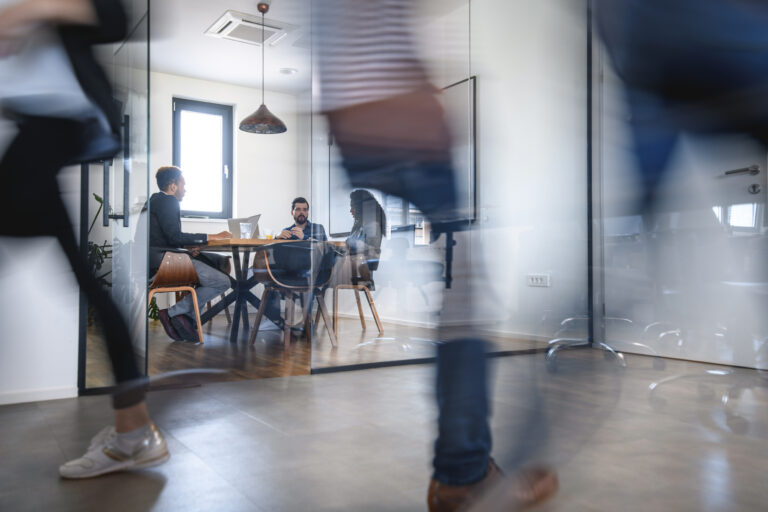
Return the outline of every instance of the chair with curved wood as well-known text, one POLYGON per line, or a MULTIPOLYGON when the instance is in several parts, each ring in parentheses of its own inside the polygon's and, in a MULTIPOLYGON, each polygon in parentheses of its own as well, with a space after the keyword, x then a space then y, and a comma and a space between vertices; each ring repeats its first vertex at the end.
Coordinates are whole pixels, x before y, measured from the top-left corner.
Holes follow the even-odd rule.
POLYGON ((291 329, 290 319, 293 315, 294 305, 293 294, 312 294, 309 300, 303 301, 303 315, 307 339, 311 341, 312 330, 309 317, 309 308, 314 297, 318 303, 318 311, 322 316, 333 346, 337 344, 324 299, 320 291, 327 286, 332 277, 336 253, 335 247, 328 242, 313 240, 277 243, 265 247, 256 254, 252 268, 263 275, 258 279, 265 287, 250 338, 249 343, 254 344, 269 295, 273 293, 280 293, 286 300, 286 319, 284 329, 284 344, 286 348, 290 345, 291 329))
POLYGON ((196 318, 199 341, 204 344, 201 320, 195 286, 199 285, 199 279, 188 253, 184 251, 165 251, 160 267, 151 282, 149 287, 148 304, 156 293, 164 293, 187 292, 191 294, 196 318))
POLYGON ((355 291, 355 295, 360 321, 364 331, 366 326, 360 295, 361 290, 365 295, 370 308, 380 335, 384 334, 383 327, 374 302, 371 292, 374 286, 372 278, 372 272, 378 268, 378 259, 371 259, 361 260, 354 257, 346 256, 350 258, 351 274, 348 282, 340 283, 333 286, 333 324, 334 334, 338 337, 338 298, 339 290, 344 289, 351 289, 355 291))
MULTIPOLYGON (((217 268, 227 275, 231 275, 231 256, 222 257, 222 265, 213 268, 217 268)), ((232 319, 229 307, 223 309, 228 325, 231 325, 232 319)), ((181 301, 186 296, 188 292, 176 292, 176 302, 181 301)), ((212 309, 212 301, 208 301, 206 305, 206 310, 209 311, 212 309)), ((210 334, 212 330, 212 322, 208 322, 208 333, 210 334)), ((226 293, 222 293, 219 297, 222 301, 226 297, 226 293)))

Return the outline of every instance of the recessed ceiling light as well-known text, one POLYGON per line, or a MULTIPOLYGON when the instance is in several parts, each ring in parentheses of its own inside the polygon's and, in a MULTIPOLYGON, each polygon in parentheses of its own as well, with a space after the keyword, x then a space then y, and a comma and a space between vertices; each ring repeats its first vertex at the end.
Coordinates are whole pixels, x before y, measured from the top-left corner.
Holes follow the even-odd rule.
POLYGON ((280 73, 286 75, 293 75, 298 73, 298 70, 295 68, 285 67, 287 68, 282 68, 280 69, 280 73))

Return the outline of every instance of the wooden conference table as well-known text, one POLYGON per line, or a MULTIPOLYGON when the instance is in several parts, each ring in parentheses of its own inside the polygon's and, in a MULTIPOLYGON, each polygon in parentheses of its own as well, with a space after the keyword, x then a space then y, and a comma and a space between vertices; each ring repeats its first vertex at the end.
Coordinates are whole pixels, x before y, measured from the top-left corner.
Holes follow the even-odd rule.
MULTIPOLYGON (((230 277, 232 284, 232 290, 227 293, 224 298, 215 304, 212 308, 201 315, 201 320, 203 324, 207 322, 234 302, 235 306, 230 336, 230 342, 236 342, 238 337, 240 318, 243 325, 244 332, 248 333, 250 326, 247 310, 248 302, 258 309, 259 300, 250 290, 258 284, 255 277, 248 278, 249 260, 252 250, 261 250, 267 246, 280 243, 294 243, 300 240, 254 239, 234 239, 210 240, 207 245, 201 248, 205 251, 220 252, 231 251, 232 255, 235 274, 234 278, 230 277)), ((346 243, 342 241, 329 241, 329 243, 341 248, 346 247, 346 243)))

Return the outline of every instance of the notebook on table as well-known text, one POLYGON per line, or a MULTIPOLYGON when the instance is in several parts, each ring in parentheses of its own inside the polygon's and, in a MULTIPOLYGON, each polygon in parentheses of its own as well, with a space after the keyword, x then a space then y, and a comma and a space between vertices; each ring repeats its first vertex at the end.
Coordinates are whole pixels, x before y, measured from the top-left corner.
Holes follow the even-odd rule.
POLYGON ((250 235, 246 238, 254 239, 259 237, 259 233, 258 222, 261 214, 257 214, 249 217, 228 219, 228 229, 234 238, 239 239, 244 238, 241 234, 241 223, 251 223, 250 235))

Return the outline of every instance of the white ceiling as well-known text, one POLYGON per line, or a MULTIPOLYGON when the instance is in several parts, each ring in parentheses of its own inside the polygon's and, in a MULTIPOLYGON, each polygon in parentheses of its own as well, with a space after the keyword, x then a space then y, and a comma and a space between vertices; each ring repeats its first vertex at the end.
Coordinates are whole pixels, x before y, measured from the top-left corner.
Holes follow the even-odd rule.
MULTIPOLYGON (((150 0, 150 69, 156 71, 240 85, 261 88, 261 50, 259 46, 206 36, 204 32, 228 9, 259 16, 256 0, 150 0)), ((301 38, 309 39, 310 3, 318 0, 273 0, 266 18, 295 25, 299 28, 284 38, 275 46, 266 46, 265 89, 295 94, 311 89, 311 51, 293 45, 301 38), (290 76, 279 73, 280 68, 295 68, 299 72, 290 76)), ((414 0, 416 26, 468 4, 468 0, 414 0)))
MULTIPOLYGON (((152 0, 150 6, 150 69, 156 71, 252 87, 261 88, 261 47, 204 35, 205 30, 227 10, 234 10, 250 14, 259 15, 256 8, 257 0, 152 0)), ((294 42, 309 34, 309 0, 273 0, 267 19, 285 22, 300 27, 273 46, 267 45, 265 49, 265 86, 267 90, 294 93, 309 90, 311 83, 310 50, 294 46, 294 42), (280 68, 295 68, 299 72, 290 76, 279 73, 280 68)))

